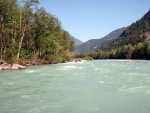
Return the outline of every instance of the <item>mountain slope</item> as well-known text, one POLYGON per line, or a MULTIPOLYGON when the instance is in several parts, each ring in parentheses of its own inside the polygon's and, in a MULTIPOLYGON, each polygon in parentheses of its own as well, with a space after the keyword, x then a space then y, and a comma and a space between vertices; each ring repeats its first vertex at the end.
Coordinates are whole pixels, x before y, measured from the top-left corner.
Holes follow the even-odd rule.
POLYGON ((76 47, 77 46, 78 46, 84 43, 78 39, 74 37, 71 37, 74 39, 76 47))
POLYGON ((101 41, 100 39, 93 39, 89 40, 86 42, 78 46, 77 47, 77 51, 80 52, 87 52, 92 51, 97 48, 101 41))
POLYGON ((135 23, 131 24, 127 29, 123 31, 121 35, 116 39, 108 42, 106 42, 100 45, 98 48, 99 49, 106 51, 110 51, 111 49, 115 49, 121 47, 121 46, 131 44, 132 46, 136 45, 140 42, 146 41, 144 40, 146 39, 150 39, 150 9, 142 18, 135 23))
POLYGON ((80 52, 85 52, 94 51, 97 47, 103 43, 116 38, 120 36, 120 34, 127 28, 124 27, 113 31, 104 37, 100 39, 93 39, 89 40, 86 42, 77 47, 77 51, 80 52))

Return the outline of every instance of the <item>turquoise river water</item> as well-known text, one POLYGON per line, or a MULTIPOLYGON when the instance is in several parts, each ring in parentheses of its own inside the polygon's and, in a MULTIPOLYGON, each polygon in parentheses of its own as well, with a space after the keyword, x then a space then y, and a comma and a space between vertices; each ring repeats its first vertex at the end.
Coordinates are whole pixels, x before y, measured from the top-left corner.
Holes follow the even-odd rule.
POLYGON ((134 62, 129 62, 110 60, 98 60, 96 61, 84 61, 76 63, 73 62, 61 64, 34 66, 28 67, 24 70, 8 71, 0 71, 0 113, 150 113, 150 61, 142 61, 138 60, 134 62))

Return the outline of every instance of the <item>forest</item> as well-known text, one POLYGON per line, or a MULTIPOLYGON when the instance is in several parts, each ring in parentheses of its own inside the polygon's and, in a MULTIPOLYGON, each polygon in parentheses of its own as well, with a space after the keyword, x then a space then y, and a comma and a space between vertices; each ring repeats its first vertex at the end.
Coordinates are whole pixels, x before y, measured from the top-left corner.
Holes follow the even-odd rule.
POLYGON ((89 56, 89 59, 141 59, 150 60, 150 41, 147 41, 146 39, 146 41, 138 43, 137 45, 133 46, 130 44, 123 46, 120 47, 116 49, 113 49, 109 51, 105 51, 101 50, 93 52, 89 52, 87 53, 83 52, 76 54, 76 56, 74 57, 79 58, 88 58, 89 56))
POLYGON ((74 41, 68 31, 67 31, 62 28, 60 20, 55 16, 49 13, 43 8, 38 8, 39 2, 39 0, 26 0, 22 1, 12 0, 0 0, 0 59, 3 59, 8 62, 13 63, 37 62, 48 63, 56 63, 69 61, 73 55, 73 50, 74 52, 75 46, 74 41))

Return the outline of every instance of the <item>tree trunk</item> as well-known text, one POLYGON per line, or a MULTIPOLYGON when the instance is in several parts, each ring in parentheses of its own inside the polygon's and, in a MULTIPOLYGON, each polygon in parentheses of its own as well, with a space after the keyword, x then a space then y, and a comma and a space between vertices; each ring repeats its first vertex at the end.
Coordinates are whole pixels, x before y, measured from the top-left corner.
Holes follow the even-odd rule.
POLYGON ((20 39, 18 51, 17 56, 17 60, 16 58, 17 63, 18 63, 20 56, 20 51, 21 49, 24 36, 25 32, 24 34, 25 30, 23 28, 22 31, 22 35, 20 39))
POLYGON ((24 30, 22 24, 22 11, 20 9, 20 38, 18 50, 16 61, 18 64, 20 56, 20 51, 22 46, 22 42, 24 37, 24 30))
POLYGON ((0 14, 0 59, 4 58, 3 57, 3 23, 4 17, 3 19, 3 14, 0 14))
POLYGON ((1 30, 0 32, 0 59, 2 59, 3 47, 2 37, 1 30))
POLYGON ((20 30, 19 28, 20 32, 21 34, 22 22, 22 13, 20 9, 20 30))

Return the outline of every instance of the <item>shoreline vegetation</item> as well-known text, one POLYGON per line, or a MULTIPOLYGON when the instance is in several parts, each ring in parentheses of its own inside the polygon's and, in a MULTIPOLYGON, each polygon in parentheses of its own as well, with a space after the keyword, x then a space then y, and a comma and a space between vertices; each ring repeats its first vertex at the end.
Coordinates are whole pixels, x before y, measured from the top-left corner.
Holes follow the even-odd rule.
POLYGON ((134 59, 132 60, 137 59, 150 60, 150 41, 148 40, 143 41, 145 42, 140 42, 133 46, 130 44, 124 46, 118 47, 115 48, 117 49, 107 50, 108 51, 102 50, 87 52, 81 52, 75 55, 75 58, 81 58, 90 57, 94 59, 134 59))

